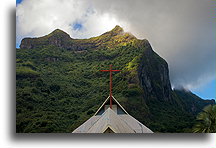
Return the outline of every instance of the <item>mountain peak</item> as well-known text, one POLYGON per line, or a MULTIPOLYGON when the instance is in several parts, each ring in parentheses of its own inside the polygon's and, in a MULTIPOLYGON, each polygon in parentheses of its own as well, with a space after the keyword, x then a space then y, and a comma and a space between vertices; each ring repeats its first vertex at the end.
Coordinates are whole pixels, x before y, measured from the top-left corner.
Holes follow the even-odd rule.
POLYGON ((64 36, 67 37, 65 36, 69 37, 69 34, 68 34, 62 30, 58 29, 55 29, 55 30, 51 32, 51 33, 47 35, 48 37, 53 36, 64 36))
POLYGON ((63 48, 66 43, 67 42, 71 40, 70 35, 63 31, 59 29, 56 29, 49 34, 42 37, 36 38, 24 38, 21 42, 20 48, 24 48, 28 49, 37 48, 40 46, 49 45, 53 45, 58 47, 62 47, 63 48))
POLYGON ((50 33, 66 33, 62 30, 57 28, 58 29, 56 29, 50 33))
POLYGON ((110 31, 116 33, 120 33, 124 32, 123 28, 118 25, 117 25, 110 31))
POLYGON ((124 33, 123 27, 122 29, 119 25, 116 25, 113 29, 107 32, 106 32, 100 36, 105 36, 103 35, 107 36, 112 37, 119 35, 123 35, 124 33))

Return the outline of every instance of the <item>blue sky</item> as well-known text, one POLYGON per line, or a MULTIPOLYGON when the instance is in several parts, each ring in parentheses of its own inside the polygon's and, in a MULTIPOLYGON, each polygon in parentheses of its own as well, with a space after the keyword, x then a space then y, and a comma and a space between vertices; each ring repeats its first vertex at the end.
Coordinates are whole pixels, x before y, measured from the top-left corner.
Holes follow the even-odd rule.
MULTIPOLYGON (((168 4, 170 9, 180 11, 177 13, 173 13, 174 17, 170 14, 170 10, 166 12, 166 10, 161 9, 161 11, 165 11, 161 15, 163 20, 166 18, 170 18, 166 21, 173 20, 170 22, 177 22, 177 24, 170 23, 166 25, 172 25, 165 28, 159 25, 165 22, 157 22, 158 20, 154 20, 155 17, 151 17, 151 19, 146 24, 146 19, 141 19, 150 17, 147 13, 142 13, 142 17, 139 16, 141 12, 137 11, 130 11, 131 7, 126 2, 120 6, 125 8, 126 12, 130 12, 129 16, 122 12, 116 11, 112 12, 117 16, 122 19, 126 16, 127 23, 131 24, 135 23, 136 29, 129 30, 136 36, 142 38, 144 33, 148 35, 149 40, 152 44, 157 53, 166 59, 169 64, 171 70, 175 72, 176 79, 182 76, 183 80, 186 80, 181 84, 192 84, 202 75, 202 71, 207 72, 212 71, 212 65, 215 69, 213 62, 215 63, 215 60, 211 55, 207 55, 206 53, 210 53, 213 51, 209 49, 202 48, 205 40, 210 41, 206 44, 212 47, 216 45, 208 43, 215 43, 215 39, 213 42, 211 34, 204 34, 210 30, 204 30, 212 27, 210 26, 206 26, 205 22, 212 21, 210 20, 203 20, 198 17, 201 13, 206 16, 210 16, 209 15, 207 4, 208 0, 207 0, 205 9, 202 10, 204 3, 199 2, 195 4, 197 5, 191 8, 189 4, 182 13, 175 5, 168 4), (169 35, 174 35, 176 36, 170 36, 170 38, 167 38, 168 43, 164 42, 163 37, 164 39, 163 32, 167 33, 169 35), (182 42, 186 41, 185 42, 187 46, 183 47, 185 51, 178 52, 182 47, 182 43, 177 41, 185 38, 182 42), (169 50, 169 43, 173 43, 176 50, 177 51, 173 50, 171 45, 169 50), (189 24, 184 22, 191 22, 191 28, 188 30, 189 24), (192 62, 189 53, 191 53, 194 58, 192 62), (169 30, 171 28, 174 26, 179 29, 169 30), (188 28, 187 29, 186 35, 181 33, 185 33, 184 28, 188 28), (199 38, 194 38, 194 36, 199 37, 201 36, 205 39, 199 38), (155 33, 151 28, 157 28, 155 33), (195 31, 201 34, 194 35, 195 31), (209 59, 214 59, 214 61, 209 62, 209 59), (158 32, 162 32, 162 36, 159 35, 158 32), (187 38, 189 38, 191 42, 187 42, 187 38), (173 56, 167 55, 163 53, 168 53, 173 56), (191 52, 186 51, 192 48, 191 52), (201 40, 203 42, 197 42, 197 40, 201 40), (201 51, 205 49, 205 54, 201 51), (189 56, 184 55, 186 52, 189 56), (175 57, 172 62, 172 57, 175 57), (179 34, 177 37, 175 34, 179 34), (198 46, 192 46, 196 44, 198 46), (183 70, 186 73, 182 73, 183 70), (178 14, 183 14, 179 16, 178 14), (165 31, 164 29, 169 29, 165 31), (204 61, 208 62, 208 63, 203 62, 204 61), (208 69, 209 66, 211 69, 208 69), (199 64, 203 63, 203 65, 199 64), (183 30, 180 29, 183 28, 183 30), (180 61, 186 61, 184 62, 180 61)), ((89 7, 84 11, 84 6, 82 2, 81 5, 77 5, 76 7, 67 9, 67 5, 66 3, 61 12, 66 12, 71 11, 71 12, 68 16, 68 18, 66 21, 61 18, 65 18, 65 14, 59 15, 53 15, 52 22, 56 21, 57 23, 62 22, 68 22, 64 24, 63 28, 67 28, 67 25, 71 27, 71 30, 66 31, 73 37, 77 38, 90 37, 95 36, 101 34, 113 27, 109 27, 115 25, 121 25, 124 29, 128 27, 123 26, 120 22, 115 19, 110 19, 110 15, 105 15, 94 13, 93 16, 90 12, 89 15, 93 18, 88 20, 87 19, 88 16, 87 14, 89 7), (83 13, 84 15, 79 16, 78 18, 74 17, 83 13), (83 30, 83 28, 87 28, 90 30, 83 30), (71 22, 67 21, 71 19, 71 22), (87 26, 88 23, 91 26, 87 26), (108 23, 110 26, 106 26, 108 23), (76 21, 82 19, 78 22, 76 21), (79 36, 81 34, 84 36, 79 36), (74 9, 75 11, 70 10, 74 9)), ((209 99, 216 98, 216 80, 215 79, 206 84, 205 85, 205 81, 200 85, 201 87, 195 89, 191 89, 192 92, 204 99, 209 99)), ((47 32, 42 32, 46 26, 51 23, 46 19, 46 15, 42 15, 38 14, 38 18, 45 18, 40 26, 37 25, 30 27, 34 29, 28 31, 29 33, 36 32, 41 32, 43 34, 47 34, 55 28, 58 28, 58 26, 52 26, 52 29, 47 32)), ((30 13, 29 18, 23 18, 25 21, 25 23, 19 25, 24 27, 21 29, 31 28, 28 26, 30 25, 38 24, 33 22, 38 20, 37 18, 33 19, 37 15, 29 8, 25 13, 30 13), (30 24, 27 23, 29 20, 30 24)), ((109 9, 112 2, 115 7, 119 5, 116 1, 112 0, 109 3, 101 2, 102 7, 100 6, 100 2, 97 1, 98 6, 98 10, 103 9, 101 10, 106 11, 105 7, 107 6, 107 14, 112 13, 109 9)), ((156 6, 148 6, 142 5, 141 1, 134 4, 137 8, 137 10, 141 7, 140 11, 152 12, 151 7, 158 7, 156 6), (142 7, 146 7, 145 9, 142 7)), ((16 42, 16 47, 19 48, 21 37, 31 36, 35 36, 27 33, 22 35, 16 35, 20 38, 16 42)), ((49 4, 45 7, 49 8, 50 5, 59 7, 60 3, 56 0, 51 4, 49 4)), ((23 0, 16 0, 16 5, 20 4, 23 0)), ((41 14, 46 14, 46 9, 38 9, 45 12, 41 14)), ((162 3, 158 2, 161 6, 166 5, 162 3)), ((36 6, 38 1, 31 1, 34 2, 36 6)), ((56 14, 56 8, 52 11, 56 14)), ((47 12, 51 14, 52 9, 47 12)), ((183 1, 182 6, 186 6, 183 1)), ((36 36, 43 36, 39 34, 36 36)), ((178 2, 181 6, 181 2, 178 2)), ((17 30, 22 30, 18 28, 17 28, 17 30)), ((171 78, 173 75, 171 72, 171 78)), ((71 7, 74 5, 70 5, 71 7)))
POLYGON ((22 2, 22 0, 16 0, 16 4, 18 4, 22 2))
MULTIPOLYGON (((20 4, 22 1, 23 0, 16 0, 16 5, 20 4)), ((20 42, 17 42, 16 40, 16 48, 19 48, 20 42)))
POLYGON ((215 99, 216 97, 216 80, 214 80, 205 85, 201 87, 196 90, 192 90, 192 92, 204 99, 215 99))
POLYGON ((82 24, 77 22, 78 23, 74 23, 73 26, 72 30, 73 29, 76 30, 80 30, 84 27, 83 26, 82 24))

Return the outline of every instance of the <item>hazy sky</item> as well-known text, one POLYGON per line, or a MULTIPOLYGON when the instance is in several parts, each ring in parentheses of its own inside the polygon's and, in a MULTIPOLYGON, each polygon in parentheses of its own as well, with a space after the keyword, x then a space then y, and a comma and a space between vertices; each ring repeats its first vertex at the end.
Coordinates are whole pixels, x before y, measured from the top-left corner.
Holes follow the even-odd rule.
POLYGON ((70 34, 71 38, 87 38, 99 35, 111 29, 117 24, 124 28, 124 30, 130 32, 140 39, 148 39, 154 50, 168 62, 169 66, 171 82, 173 87, 183 86, 189 89, 196 90, 204 87, 208 83, 215 87, 215 83, 210 83, 215 81, 216 68, 215 61, 216 55, 215 51, 216 47, 215 36, 215 2, 212 0, 107 0, 24 0, 19 2, 18 2, 16 15, 17 23, 17 45, 19 45, 22 38, 27 36, 34 37, 45 35, 57 28, 61 29, 70 34))

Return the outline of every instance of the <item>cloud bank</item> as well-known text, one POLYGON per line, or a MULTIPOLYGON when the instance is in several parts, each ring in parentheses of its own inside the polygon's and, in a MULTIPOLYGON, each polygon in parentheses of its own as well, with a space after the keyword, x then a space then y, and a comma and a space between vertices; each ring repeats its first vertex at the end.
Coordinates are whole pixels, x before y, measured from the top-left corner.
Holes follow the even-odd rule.
POLYGON ((49 33, 57 28, 61 29, 70 34, 71 38, 87 38, 99 35, 111 29, 117 24, 123 27, 125 31, 128 31, 132 33, 137 37, 141 39, 148 39, 156 52, 161 56, 166 59, 169 65, 171 82, 173 87, 185 86, 185 88, 192 89, 198 88, 211 80, 215 79, 215 61, 216 55, 215 51, 216 47, 215 36, 215 5, 213 0, 181 0, 183 1, 175 0, 118 0, 91 0, 93 1, 85 0, 23 0, 22 3, 17 6, 17 12, 16 16, 17 20, 17 45, 23 37, 38 37, 49 33))
POLYGON ((32 0, 23 0, 17 7, 16 12, 17 37, 17 41, 19 44, 21 39, 28 36, 31 37, 37 37, 48 34, 57 28, 61 29, 69 34, 73 38, 87 38, 99 35, 113 28, 117 24, 119 23, 114 16, 110 13, 98 13, 96 9, 92 5, 89 1, 79 0, 36 0, 38 1, 32 0), (77 24, 81 25, 81 28, 73 27, 77 25, 77 24))

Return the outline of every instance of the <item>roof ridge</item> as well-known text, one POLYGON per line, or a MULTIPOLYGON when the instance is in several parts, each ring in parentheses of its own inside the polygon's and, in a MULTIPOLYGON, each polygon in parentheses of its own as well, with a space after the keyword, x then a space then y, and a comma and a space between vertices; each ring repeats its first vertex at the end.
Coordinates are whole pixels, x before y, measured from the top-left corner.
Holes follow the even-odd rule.
MULTIPOLYGON (((113 101, 114 100, 117 104, 118 105, 119 105, 122 110, 127 114, 130 115, 128 113, 124 108, 117 100, 112 94, 113 101)), ((107 98, 102 104, 99 108, 95 113, 94 116, 98 115, 97 114, 106 103, 110 97, 109 95, 107 98)))

